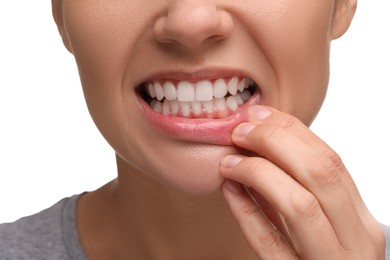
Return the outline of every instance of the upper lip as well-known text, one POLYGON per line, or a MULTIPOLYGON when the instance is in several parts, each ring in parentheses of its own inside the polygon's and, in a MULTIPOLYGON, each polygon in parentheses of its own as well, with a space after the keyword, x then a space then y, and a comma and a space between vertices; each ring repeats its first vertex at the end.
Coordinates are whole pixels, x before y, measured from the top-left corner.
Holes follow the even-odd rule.
POLYGON ((184 81, 195 82, 203 80, 211 80, 221 78, 227 78, 236 76, 239 77, 247 77, 255 81, 258 86, 259 85, 250 73, 242 70, 236 69, 208 67, 209 68, 195 69, 172 70, 158 71, 160 72, 149 73, 148 76, 143 78, 138 84, 139 85, 148 81, 167 79, 178 81, 184 81))

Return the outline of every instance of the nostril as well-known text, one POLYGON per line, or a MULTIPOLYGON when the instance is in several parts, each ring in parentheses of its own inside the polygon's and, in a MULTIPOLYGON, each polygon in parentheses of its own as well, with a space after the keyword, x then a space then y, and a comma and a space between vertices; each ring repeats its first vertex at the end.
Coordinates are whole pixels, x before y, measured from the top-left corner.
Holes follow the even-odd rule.
POLYGON ((179 44, 191 49, 195 49, 200 47, 207 42, 216 42, 225 39, 232 33, 234 25, 233 20, 229 13, 216 8, 215 4, 211 3, 208 1, 180 1, 178 4, 168 9, 167 13, 157 18, 153 28, 154 38, 161 43, 168 44, 179 44))
POLYGON ((223 40, 225 37, 222 35, 215 35, 208 37, 206 40, 209 42, 217 42, 223 40))

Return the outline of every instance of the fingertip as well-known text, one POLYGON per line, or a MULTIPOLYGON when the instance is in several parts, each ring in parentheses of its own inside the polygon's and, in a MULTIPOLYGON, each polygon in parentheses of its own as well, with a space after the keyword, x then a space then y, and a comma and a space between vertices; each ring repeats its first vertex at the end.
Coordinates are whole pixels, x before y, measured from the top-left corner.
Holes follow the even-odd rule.
POLYGON ((252 121, 259 121, 264 119, 271 115, 271 110, 263 106, 257 105, 250 107, 248 111, 249 120, 252 121))
POLYGON ((246 122, 238 125, 233 131, 233 136, 240 137, 244 137, 250 133, 256 126, 255 125, 251 123, 246 122))
POLYGON ((242 193, 243 192, 243 188, 241 184, 237 182, 230 180, 225 180, 224 185, 223 183, 223 188, 232 193, 237 195, 242 193))
POLYGON ((243 159, 243 157, 242 156, 234 155, 229 155, 225 157, 221 160, 221 167, 225 168, 227 169, 232 168, 242 161, 243 159))

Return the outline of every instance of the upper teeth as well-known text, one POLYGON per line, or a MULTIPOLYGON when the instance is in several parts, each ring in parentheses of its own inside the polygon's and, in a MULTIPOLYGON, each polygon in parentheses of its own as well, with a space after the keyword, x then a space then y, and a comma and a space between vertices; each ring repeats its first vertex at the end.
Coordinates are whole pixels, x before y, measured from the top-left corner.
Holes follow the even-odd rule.
POLYGON ((224 78, 217 79, 213 81, 207 80, 202 80, 197 82, 181 81, 173 83, 175 81, 154 81, 147 84, 147 92, 152 99, 148 101, 150 105, 156 112, 166 115, 199 118, 205 117, 210 118, 221 118, 229 115, 235 111, 243 104, 251 98, 251 91, 247 88, 254 83, 248 78, 243 78, 233 77, 228 79, 224 78))
POLYGON ((218 79, 213 82, 209 80, 204 80, 196 82, 180 81, 176 85, 169 81, 167 81, 164 83, 157 82, 149 83, 147 87, 148 92, 151 97, 156 98, 159 102, 165 98, 167 100, 176 100, 185 102, 200 101, 211 101, 215 98, 220 98, 224 97, 229 93, 234 96, 238 91, 241 92, 245 89, 249 87, 250 82, 248 78, 242 78, 241 80, 237 77, 233 77, 228 80, 222 79, 218 79))

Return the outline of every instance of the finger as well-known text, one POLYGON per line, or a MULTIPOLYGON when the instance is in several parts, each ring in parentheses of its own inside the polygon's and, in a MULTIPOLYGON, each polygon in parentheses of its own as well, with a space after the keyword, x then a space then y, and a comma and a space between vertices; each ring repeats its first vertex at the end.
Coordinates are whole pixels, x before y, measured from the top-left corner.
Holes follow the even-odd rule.
POLYGON ((320 256, 324 259, 340 259, 335 256, 343 252, 336 235, 330 223, 322 210, 321 206, 313 195, 288 175, 284 171, 267 160, 258 157, 250 158, 245 158, 233 156, 228 156, 223 159, 221 163, 221 175, 226 178, 239 182, 257 191, 278 211, 287 219, 291 228, 290 232, 295 249, 299 256, 308 259, 315 259, 320 256), (322 237, 322 241, 317 240, 322 237))
POLYGON ((321 206, 333 227, 342 245, 349 250, 358 250, 365 244, 369 243, 370 236, 361 219, 348 190, 341 179, 344 174, 348 174, 339 156, 331 149, 319 151, 286 130, 278 126, 262 124, 255 127, 249 133, 242 135, 250 126, 243 124, 244 131, 238 127, 233 134, 233 139, 236 145, 255 152, 269 160, 289 174, 313 194, 318 200, 321 206))
MULTIPOLYGON (((285 129, 286 131, 295 136, 310 146, 319 153, 327 154, 331 149, 325 142, 316 136, 313 132, 308 129, 308 127, 295 117, 277 110, 271 107, 254 105, 249 109, 248 114, 249 121, 256 125, 271 125, 285 129)), ((382 229, 376 220, 372 215, 366 206, 359 192, 357 187, 350 174, 346 171, 340 176, 340 180, 347 191, 360 217, 362 222, 375 241, 379 237, 383 237, 383 233, 382 229)))
POLYGON ((223 184, 223 194, 233 214, 249 243, 259 259, 281 259, 279 260, 297 259, 293 252, 284 238, 274 226, 270 223, 256 203, 251 199, 241 186, 241 185, 228 180, 223 184))
MULTIPOLYGON (((296 136, 319 152, 328 153, 326 152, 332 149, 324 142, 308 129, 306 125, 305 125, 295 117, 279 111, 270 107, 260 106, 251 106, 248 117, 250 121, 256 124, 267 124, 281 127, 290 133, 296 136)), ((372 237, 372 239, 376 241, 383 240, 383 230, 366 206, 350 174, 346 170, 345 173, 340 176, 340 180, 343 184, 349 195, 359 215, 361 220, 369 234, 367 237, 372 237)))
MULTIPOLYGON (((295 136, 319 152, 325 153, 331 148, 322 140, 311 131, 310 131, 308 127, 295 117, 277 110, 271 107, 255 105, 249 109, 248 114, 249 121, 256 125, 264 124, 267 125, 271 125, 285 129, 286 131, 295 136)), ((347 173, 340 177, 342 182, 343 182, 356 206, 359 213, 369 224, 372 224, 372 218, 367 208, 362 199, 358 190, 349 173, 347 173)))
POLYGON ((263 213, 267 218, 280 232, 289 244, 293 249, 294 251, 294 246, 290 238, 290 234, 288 229, 287 228, 285 219, 261 194, 257 192, 252 188, 246 188, 249 193, 249 194, 258 205, 261 209, 263 213))

